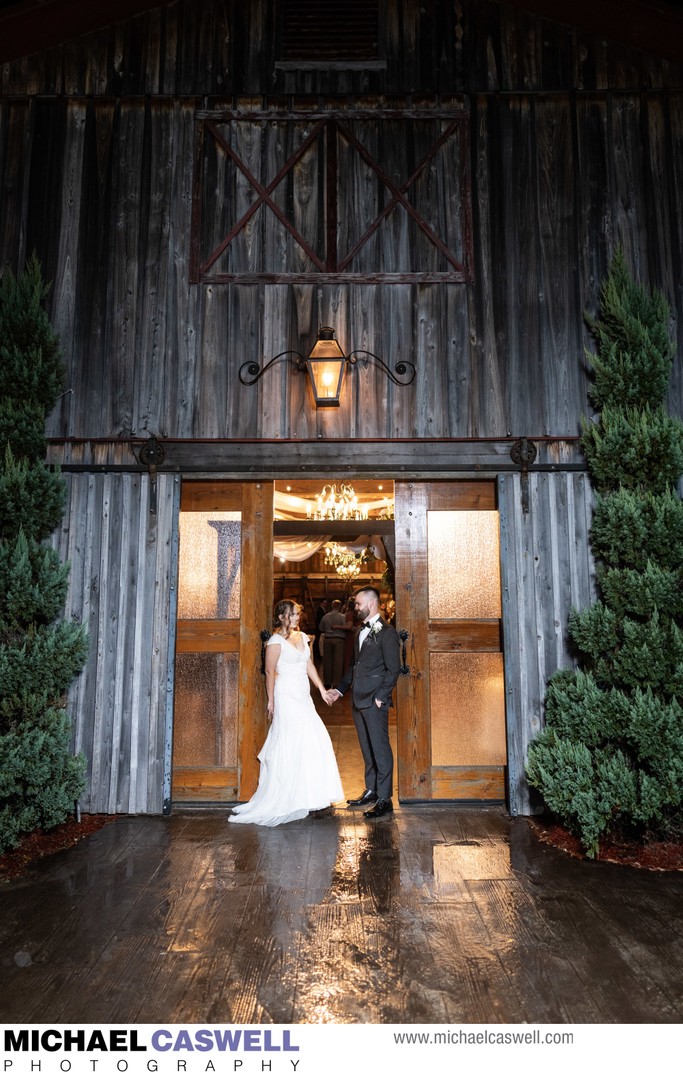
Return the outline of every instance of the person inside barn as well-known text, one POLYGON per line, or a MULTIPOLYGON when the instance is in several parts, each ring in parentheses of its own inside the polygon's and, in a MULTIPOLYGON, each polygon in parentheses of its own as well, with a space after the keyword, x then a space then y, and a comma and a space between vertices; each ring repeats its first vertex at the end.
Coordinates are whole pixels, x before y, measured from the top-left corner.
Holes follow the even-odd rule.
POLYGON ((271 723, 266 740, 258 756, 261 766, 257 790, 249 801, 234 808, 228 821, 236 823, 252 823, 272 827, 312 815, 320 817, 331 812, 333 804, 343 799, 343 790, 331 739, 312 702, 309 680, 318 688, 327 702, 331 704, 311 656, 308 637, 299 629, 301 607, 291 600, 281 600, 274 609, 273 633, 267 643, 265 660, 268 715, 271 723))
POLYGON ((331 609, 321 618, 320 627, 323 638, 323 678, 327 689, 343 675, 345 643, 347 631, 353 628, 347 624, 346 618, 342 611, 342 602, 336 598, 332 603, 331 609))
POLYGON ((313 651, 314 659, 317 667, 322 659, 322 653, 320 645, 321 631, 320 624, 323 617, 328 611, 327 604, 327 599, 322 598, 317 607, 315 613, 315 621, 316 625, 313 651))

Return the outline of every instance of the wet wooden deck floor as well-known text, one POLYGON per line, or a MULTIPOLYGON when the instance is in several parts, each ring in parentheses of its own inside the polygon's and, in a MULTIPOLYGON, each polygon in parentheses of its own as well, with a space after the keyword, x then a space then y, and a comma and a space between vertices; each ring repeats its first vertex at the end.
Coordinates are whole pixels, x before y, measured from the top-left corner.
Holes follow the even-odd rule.
POLYGON ((170 817, 122 817, 73 848, 34 865, 21 879, 0 884, 1 1016, 2 1022, 125 1023, 187 1022, 254 1023, 363 1023, 680 1022, 683 1017, 683 874, 659 874, 577 861, 536 842, 525 820, 510 821, 500 808, 429 807, 402 807, 392 816, 370 824, 356 811, 341 811, 323 820, 307 819, 272 830, 227 824, 227 811, 177 811, 170 817))

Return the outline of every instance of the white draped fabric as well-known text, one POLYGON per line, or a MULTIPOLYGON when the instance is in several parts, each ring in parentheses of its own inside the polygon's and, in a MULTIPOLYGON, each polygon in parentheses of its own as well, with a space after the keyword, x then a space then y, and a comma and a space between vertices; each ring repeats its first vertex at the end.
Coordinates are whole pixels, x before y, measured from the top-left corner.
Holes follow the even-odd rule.
POLYGON ((303 536, 288 538, 274 538, 274 556, 293 562, 300 562, 309 558, 331 540, 331 536, 322 537, 318 536, 303 536))
MULTIPOLYGON (((274 553, 276 557, 293 562, 305 561, 333 539, 333 535, 321 536, 306 536, 274 539, 274 553)), ((387 560, 383 542, 380 536, 361 535, 358 539, 353 542, 345 541, 338 542, 351 552, 360 553, 369 546, 377 560, 387 560)))

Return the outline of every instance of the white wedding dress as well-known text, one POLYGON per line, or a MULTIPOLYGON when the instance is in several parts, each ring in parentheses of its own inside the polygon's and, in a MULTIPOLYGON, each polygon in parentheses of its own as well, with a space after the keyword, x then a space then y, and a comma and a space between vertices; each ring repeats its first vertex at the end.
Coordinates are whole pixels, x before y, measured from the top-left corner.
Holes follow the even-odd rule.
POLYGON ((274 692, 274 716, 265 742, 258 756, 261 766, 258 788, 250 801, 235 807, 228 821, 238 823, 253 823, 266 826, 275 826, 305 817, 310 811, 327 807, 343 798, 343 791, 331 739, 313 704, 307 672, 310 650, 307 637, 300 633, 305 649, 300 650, 278 633, 270 637, 267 645, 281 644, 281 651, 277 662, 274 692))

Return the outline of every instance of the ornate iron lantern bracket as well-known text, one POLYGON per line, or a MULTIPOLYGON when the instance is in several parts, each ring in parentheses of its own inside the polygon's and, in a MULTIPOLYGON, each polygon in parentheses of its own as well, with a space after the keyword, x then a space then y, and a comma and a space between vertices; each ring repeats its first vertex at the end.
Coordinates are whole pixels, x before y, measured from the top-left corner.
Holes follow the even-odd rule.
POLYGON ((360 355, 375 363, 395 385, 404 386, 411 384, 417 372, 414 364, 406 360, 397 361, 392 369, 381 357, 366 349, 356 349, 346 355, 335 338, 335 330, 329 326, 322 326, 318 331, 318 339, 307 358, 299 352, 291 349, 280 352, 262 366, 254 361, 246 361, 239 368, 238 375, 240 382, 247 386, 253 386, 276 362, 290 357, 297 371, 308 372, 315 405, 319 408, 339 407, 346 367, 355 365, 360 355))
POLYGON ((251 386, 257 383, 261 378, 274 364, 288 356, 293 356, 293 363, 298 371, 306 372, 306 362, 303 356, 297 351, 291 349, 279 353, 272 358, 262 367, 254 361, 248 361, 242 364, 239 369, 238 374, 240 382, 247 386, 251 386))
POLYGON ((347 361, 353 366, 357 361, 357 356, 361 355, 366 356, 377 364, 385 373, 388 378, 396 385, 405 386, 411 384, 415 377, 416 371, 415 365, 407 360, 400 360, 394 365, 393 372, 383 359, 372 352, 362 349, 356 349, 347 355, 347 361))

